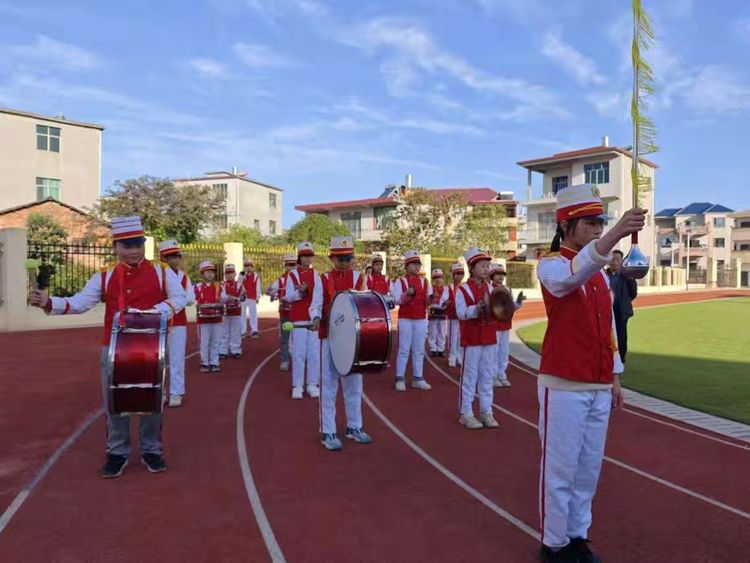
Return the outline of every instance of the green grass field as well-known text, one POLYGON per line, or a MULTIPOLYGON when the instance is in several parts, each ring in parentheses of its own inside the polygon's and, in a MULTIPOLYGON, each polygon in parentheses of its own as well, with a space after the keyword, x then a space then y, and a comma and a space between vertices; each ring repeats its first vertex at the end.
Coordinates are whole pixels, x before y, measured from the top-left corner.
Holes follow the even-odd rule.
MULTIPOLYGON (((625 387, 687 407, 750 424, 750 298, 736 298, 637 310, 628 325, 629 343, 626 374, 621 381, 625 387)), ((540 352, 547 322, 540 322, 517 330, 520 338, 529 346, 540 352)))

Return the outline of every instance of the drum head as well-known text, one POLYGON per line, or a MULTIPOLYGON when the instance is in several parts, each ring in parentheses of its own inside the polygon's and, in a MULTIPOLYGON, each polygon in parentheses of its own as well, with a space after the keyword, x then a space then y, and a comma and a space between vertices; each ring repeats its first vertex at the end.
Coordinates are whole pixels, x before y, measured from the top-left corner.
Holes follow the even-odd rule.
POLYGON ((337 372, 343 375, 348 375, 351 371, 356 357, 359 338, 359 329, 357 325, 357 315, 352 296, 347 292, 340 292, 335 296, 331 306, 329 320, 328 335, 332 361, 337 372))

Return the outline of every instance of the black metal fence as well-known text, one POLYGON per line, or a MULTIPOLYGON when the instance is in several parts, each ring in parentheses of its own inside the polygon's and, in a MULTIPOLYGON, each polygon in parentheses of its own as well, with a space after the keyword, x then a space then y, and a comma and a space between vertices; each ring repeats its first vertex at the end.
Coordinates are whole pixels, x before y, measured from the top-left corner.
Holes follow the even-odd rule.
MULTIPOLYGON (((28 247, 27 258, 37 260, 39 268, 28 273, 44 277, 45 272, 49 274, 48 289, 50 295, 61 297, 70 296, 81 290, 92 276, 104 267, 114 264, 115 260, 113 249, 111 245, 74 244, 58 244, 29 242, 28 247)), ((33 282, 34 276, 29 274, 28 281, 29 290, 33 282)))
MULTIPOLYGON (((183 268, 190 278, 193 283, 200 281, 200 275, 199 266, 202 261, 209 260, 213 262, 216 267, 216 280, 223 281, 223 268, 226 258, 226 254, 222 244, 199 243, 181 245, 181 249, 183 257, 183 268)), ((242 265, 239 264, 235 266, 241 269, 242 265)))

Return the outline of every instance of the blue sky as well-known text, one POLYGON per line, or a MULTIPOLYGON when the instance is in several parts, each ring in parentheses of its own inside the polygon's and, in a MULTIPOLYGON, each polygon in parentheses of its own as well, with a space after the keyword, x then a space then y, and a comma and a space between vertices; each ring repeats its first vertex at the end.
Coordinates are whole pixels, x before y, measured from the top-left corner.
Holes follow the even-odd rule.
MULTIPOLYGON (((385 185, 412 173, 418 186, 487 186, 524 195, 525 173, 515 161, 598 144, 604 134, 620 146, 631 144, 628 110, 631 73, 628 59, 631 24, 628 1, 492 0, 228 0, 96 2, 0 2, 0 105, 105 125, 101 185, 143 174, 176 177, 239 166, 255 178, 284 188, 284 226, 298 219, 294 204, 377 196, 385 185)), ((645 0, 659 36, 656 48, 649 54, 659 81, 651 112, 659 130, 657 209, 708 200, 738 209, 750 207, 747 165, 750 116, 750 3, 742 1, 645 0)))

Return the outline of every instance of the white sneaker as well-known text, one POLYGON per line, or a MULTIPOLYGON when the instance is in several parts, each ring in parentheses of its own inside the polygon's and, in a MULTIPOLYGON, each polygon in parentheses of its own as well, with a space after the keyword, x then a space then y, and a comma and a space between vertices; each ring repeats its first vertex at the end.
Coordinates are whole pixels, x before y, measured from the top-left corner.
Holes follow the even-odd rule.
POLYGON ((414 381, 413 379, 411 386, 416 389, 425 390, 429 390, 433 387, 429 384, 423 379, 415 379, 414 381))
POLYGON ((293 387, 291 397, 292 395, 292 399, 302 399, 303 397, 303 388, 300 386, 296 387, 293 387))
POLYGON ((286 372, 289 368, 289 362, 287 361, 282 361, 280 364, 280 371, 286 372))
POLYGON ((482 425, 487 428, 498 428, 499 424, 496 420, 491 412, 487 412, 480 415, 482 425))
POLYGON ((503 386, 502 381, 498 376, 494 376, 493 379, 493 387, 496 388, 501 387, 503 386))
POLYGON ((406 390, 406 386, 404 380, 397 380, 395 383, 395 387, 396 391, 405 392, 406 390))
POLYGON ((169 407, 178 407, 182 405, 182 396, 180 395, 172 394, 169 398, 169 407))
POLYGON ((485 426, 478 420, 473 415, 462 415, 459 419, 459 423, 469 429, 474 430, 481 429, 485 426))
POLYGON ((307 394, 312 398, 317 398, 320 396, 319 387, 316 385, 308 385, 307 388, 307 394))
POLYGON ((449 360, 448 365, 450 367, 456 367, 456 362, 452 360, 449 360))

